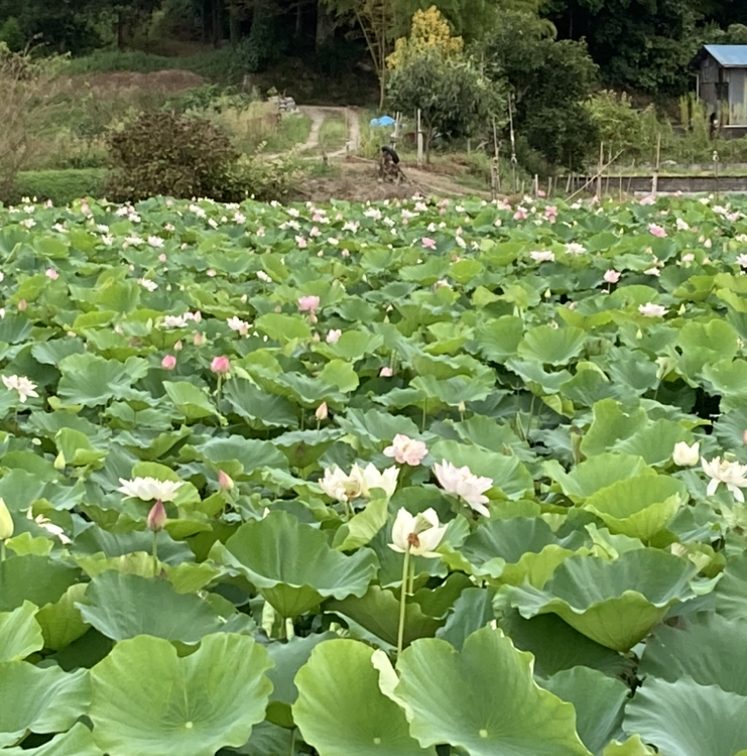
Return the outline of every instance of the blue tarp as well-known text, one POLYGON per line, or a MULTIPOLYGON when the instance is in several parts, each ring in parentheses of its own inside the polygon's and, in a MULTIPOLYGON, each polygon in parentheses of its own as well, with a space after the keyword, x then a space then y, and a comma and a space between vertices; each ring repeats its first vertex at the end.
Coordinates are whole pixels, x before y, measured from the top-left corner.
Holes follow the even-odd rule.
POLYGON ((387 115, 383 115, 382 117, 376 118, 371 119, 370 125, 374 127, 390 127, 395 125, 395 121, 392 117, 387 115))

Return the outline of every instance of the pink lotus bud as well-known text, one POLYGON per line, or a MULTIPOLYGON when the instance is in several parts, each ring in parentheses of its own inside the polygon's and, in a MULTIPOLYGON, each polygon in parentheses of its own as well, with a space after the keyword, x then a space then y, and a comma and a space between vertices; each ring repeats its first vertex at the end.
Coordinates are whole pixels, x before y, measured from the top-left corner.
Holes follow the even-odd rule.
POLYGON ((175 356, 170 354, 166 354, 163 358, 161 362, 161 367, 166 370, 173 370, 176 366, 177 361, 175 356))
POLYGON ((387 366, 380 368, 379 375, 381 377, 390 377, 393 375, 393 371, 391 367, 387 366))
POLYGON ((28 306, 27 300, 23 299, 20 299, 17 305, 17 308, 19 312, 23 312, 27 310, 28 306))
POLYGON ((204 343, 205 339, 204 335, 201 332, 197 331, 193 335, 193 345, 199 347, 204 343))
POLYGON ((747 446, 747 431, 746 429, 743 433, 743 441, 747 446))
POLYGON ((318 421, 322 421, 327 419, 328 415, 328 407, 326 402, 322 402, 317 408, 315 412, 315 416, 318 421))
POLYGON ((173 346, 174 351, 178 352, 182 350, 183 348, 183 344, 181 340, 178 340, 173 346))
POLYGON ((213 358, 211 362, 210 369, 213 373, 220 375, 225 375, 229 373, 231 367, 229 358, 224 355, 220 355, 213 358))
POLYGON ((59 277, 59 272, 55 269, 50 267, 45 271, 45 275, 50 279, 53 280, 57 280, 59 277))
POLYGON ((147 518, 147 527, 152 531, 157 532, 163 529, 167 520, 167 514, 164 505, 160 499, 154 503, 149 512, 147 518))
POLYGON ((232 478, 223 470, 219 470, 218 475, 218 486, 221 491, 231 491, 234 486, 234 482, 232 478))

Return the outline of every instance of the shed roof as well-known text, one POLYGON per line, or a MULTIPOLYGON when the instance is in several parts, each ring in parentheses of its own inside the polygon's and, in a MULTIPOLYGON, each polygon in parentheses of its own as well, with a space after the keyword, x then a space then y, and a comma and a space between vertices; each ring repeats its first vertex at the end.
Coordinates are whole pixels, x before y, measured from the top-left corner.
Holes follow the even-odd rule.
POLYGON ((727 45, 709 44, 704 46, 705 51, 715 58, 718 63, 723 67, 730 68, 739 68, 743 67, 747 68, 747 44, 737 45, 727 45))

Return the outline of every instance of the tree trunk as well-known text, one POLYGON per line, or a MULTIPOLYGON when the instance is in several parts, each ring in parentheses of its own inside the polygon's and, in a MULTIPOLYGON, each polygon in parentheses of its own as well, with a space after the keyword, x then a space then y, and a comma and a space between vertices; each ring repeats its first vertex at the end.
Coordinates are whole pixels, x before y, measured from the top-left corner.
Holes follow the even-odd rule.
POLYGON ((323 0, 317 0, 316 5, 315 49, 318 52, 334 35, 334 21, 330 13, 329 13, 323 0))
POLYGON ((223 0, 212 0, 212 43, 214 48, 220 48, 223 40, 223 13, 223 0))
POLYGON ((235 47, 239 43, 240 31, 240 27, 239 10, 234 0, 229 5, 228 9, 229 17, 229 32, 230 44, 235 47))
POLYGON ((116 27, 117 49, 121 52, 124 48, 124 20, 122 10, 118 9, 116 13, 116 27))

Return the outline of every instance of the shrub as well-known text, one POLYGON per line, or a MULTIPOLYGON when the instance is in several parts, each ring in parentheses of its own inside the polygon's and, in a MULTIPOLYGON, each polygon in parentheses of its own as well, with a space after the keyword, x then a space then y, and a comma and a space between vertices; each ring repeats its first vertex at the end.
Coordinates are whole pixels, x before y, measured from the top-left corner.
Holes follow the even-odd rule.
POLYGON ((250 197, 262 201, 281 200, 287 197, 293 189, 301 171, 300 164, 293 152, 273 158, 269 158, 256 154, 249 156, 243 156, 234 164, 229 172, 228 181, 228 187, 234 199, 239 200, 250 197))
POLYGON ((107 141, 113 170, 108 183, 107 192, 111 198, 119 200, 134 200, 156 195, 166 195, 185 198, 196 196, 211 197, 218 200, 235 200, 229 175, 238 155, 226 134, 213 123, 196 117, 166 112, 143 113, 123 129, 110 134, 107 141))
POLYGON ((17 18, 13 16, 9 16, 0 27, 0 42, 4 42, 10 51, 15 52, 21 51, 26 46, 26 37, 22 30, 17 18))
POLYGON ((104 193, 105 171, 100 169, 69 169, 61 170, 26 171, 18 174, 12 192, 7 198, 9 202, 17 203, 24 197, 33 197, 40 201, 50 200, 56 205, 66 205, 77 199, 88 196, 93 197, 102 197, 104 193))

